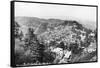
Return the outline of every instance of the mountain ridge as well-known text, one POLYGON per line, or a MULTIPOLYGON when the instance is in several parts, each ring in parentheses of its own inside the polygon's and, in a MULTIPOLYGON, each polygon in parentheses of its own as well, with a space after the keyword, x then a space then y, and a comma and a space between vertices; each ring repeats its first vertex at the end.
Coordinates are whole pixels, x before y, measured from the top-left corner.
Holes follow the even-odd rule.
MULTIPOLYGON (((30 17, 18 16, 19 17, 15 17, 15 21, 19 23, 20 25, 24 26, 28 27, 26 26, 31 27, 38 27, 39 24, 46 23, 54 24, 57 23, 59 24, 64 22, 65 21, 75 21, 73 20, 67 20, 55 19, 56 18, 52 19, 54 18, 47 19, 34 17, 30 17)), ((89 29, 94 30, 96 29, 96 25, 92 24, 87 24, 91 22, 89 21, 77 20, 79 21, 75 20, 80 24, 81 24, 85 27, 89 29), (85 25, 84 23, 85 21, 85 25), (86 24, 86 22, 87 22, 87 23, 86 24), (91 27, 92 27, 92 28, 91 29, 91 27)))

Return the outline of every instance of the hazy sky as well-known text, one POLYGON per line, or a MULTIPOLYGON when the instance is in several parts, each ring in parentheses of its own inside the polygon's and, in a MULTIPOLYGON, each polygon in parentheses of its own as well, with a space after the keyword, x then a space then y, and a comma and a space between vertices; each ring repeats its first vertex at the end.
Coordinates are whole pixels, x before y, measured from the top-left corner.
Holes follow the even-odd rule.
POLYGON ((16 2, 15 5, 15 16, 24 16, 33 17, 46 18, 46 19, 50 18, 65 19, 75 19, 86 20, 95 22, 96 20, 96 7, 91 7, 77 6, 65 5, 61 5, 47 4, 32 3, 28 3, 16 2))

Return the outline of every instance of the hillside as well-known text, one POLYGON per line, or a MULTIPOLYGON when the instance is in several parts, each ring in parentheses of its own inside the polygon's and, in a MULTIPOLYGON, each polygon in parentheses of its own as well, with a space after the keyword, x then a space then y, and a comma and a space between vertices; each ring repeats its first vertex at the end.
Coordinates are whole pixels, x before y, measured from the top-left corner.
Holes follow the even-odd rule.
POLYGON ((75 20, 69 20, 51 19, 42 19, 34 17, 16 17, 15 20, 15 30, 16 36, 15 40, 16 44, 15 43, 15 48, 17 55, 16 64, 21 65, 25 64, 28 65, 32 64, 33 65, 50 64, 68 63, 80 62, 84 62, 95 61, 97 60, 97 53, 96 55, 97 49, 96 51, 97 46, 96 29, 95 31, 91 29, 87 28, 82 24, 79 22, 75 20), (20 56, 20 53, 18 53, 22 51, 24 51, 22 55, 22 52, 20 56), (20 61, 21 58, 24 61, 20 61), (96 58, 93 58, 94 57, 96 58))

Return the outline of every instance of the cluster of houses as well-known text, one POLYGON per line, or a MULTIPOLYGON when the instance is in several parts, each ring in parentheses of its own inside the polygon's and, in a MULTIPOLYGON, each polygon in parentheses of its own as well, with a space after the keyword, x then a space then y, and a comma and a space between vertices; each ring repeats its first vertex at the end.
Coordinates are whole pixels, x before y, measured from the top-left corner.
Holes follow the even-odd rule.
MULTIPOLYGON (((83 49, 83 51, 90 53, 90 52, 95 51, 96 51, 96 43, 95 45, 92 41, 90 44, 90 46, 89 44, 87 48, 83 47, 81 47, 81 42, 83 42, 83 44, 86 40, 86 38, 91 38, 89 37, 94 38, 95 37, 95 33, 93 32, 89 33, 87 37, 87 32, 83 29, 84 30, 74 29, 76 32, 75 34, 72 30, 71 32, 72 28, 72 26, 68 26, 64 27, 62 26, 58 26, 60 27, 55 27, 53 31, 49 31, 51 30, 49 28, 47 33, 46 31, 43 35, 42 33, 44 39, 45 37, 45 40, 43 41, 49 45, 51 41, 55 41, 56 43, 56 44, 49 47, 51 51, 52 52, 56 53, 56 60, 55 58, 54 63, 68 63, 69 59, 72 54, 72 51, 67 49, 68 48, 64 49, 60 47, 55 45, 59 45, 62 41, 63 42, 65 47, 68 46, 69 48, 71 42, 72 43, 76 43, 76 40, 78 45, 79 43, 79 47, 83 49)), ((95 39, 94 40, 95 42, 95 39)))

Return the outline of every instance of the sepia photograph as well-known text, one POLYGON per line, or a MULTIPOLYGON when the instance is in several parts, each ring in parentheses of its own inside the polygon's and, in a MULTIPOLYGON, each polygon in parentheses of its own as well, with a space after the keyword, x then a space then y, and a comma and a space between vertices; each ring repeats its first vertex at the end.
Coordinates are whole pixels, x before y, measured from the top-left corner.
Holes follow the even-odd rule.
POLYGON ((12 39, 11 50, 12 55, 11 60, 14 64, 11 65, 20 66, 33 66, 52 65, 67 64, 80 63, 84 63, 97 62, 98 58, 97 51, 98 46, 97 33, 98 28, 97 21, 97 6, 93 5, 87 5, 69 4, 54 3, 34 2, 27 2, 13 1, 11 7, 13 8, 12 11, 12 20, 11 24, 13 24, 13 26, 11 26, 12 30, 12 39))

